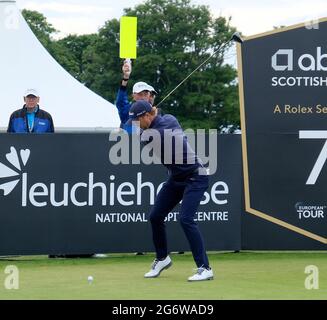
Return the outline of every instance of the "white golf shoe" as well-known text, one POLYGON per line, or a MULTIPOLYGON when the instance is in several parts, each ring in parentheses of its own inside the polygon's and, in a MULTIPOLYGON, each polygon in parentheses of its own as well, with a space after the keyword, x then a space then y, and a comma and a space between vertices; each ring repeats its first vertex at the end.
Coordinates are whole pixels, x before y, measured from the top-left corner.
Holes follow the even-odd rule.
POLYGON ((150 271, 143 276, 146 278, 151 278, 158 277, 163 270, 167 269, 172 265, 172 261, 170 257, 168 256, 163 260, 161 261, 157 259, 155 259, 153 263, 150 271))
POLYGON ((192 276, 188 278, 188 281, 192 282, 193 281, 200 281, 209 280, 213 280, 213 271, 210 267, 210 269, 206 269, 206 268, 201 267, 197 269, 197 273, 192 276))

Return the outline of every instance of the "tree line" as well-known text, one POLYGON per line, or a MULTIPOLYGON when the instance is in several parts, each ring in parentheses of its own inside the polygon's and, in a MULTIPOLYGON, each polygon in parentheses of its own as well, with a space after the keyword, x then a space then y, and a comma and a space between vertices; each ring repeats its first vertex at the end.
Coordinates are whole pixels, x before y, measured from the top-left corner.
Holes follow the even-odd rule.
MULTIPOLYGON (((209 7, 201 5, 192 5, 189 0, 149 0, 132 8, 124 8, 124 16, 138 16, 138 58, 133 61, 133 70, 129 84, 130 92, 133 84, 138 81, 144 81, 152 85, 158 92, 157 103, 190 73, 228 40, 236 29, 230 25, 231 18, 227 19, 223 17, 214 18, 210 13, 209 7)), ((77 35, 70 35, 58 40, 54 39, 54 35, 58 32, 41 13, 24 9, 22 13, 28 24, 39 40, 49 52, 70 74, 89 88, 110 102, 114 103, 122 75, 121 71, 122 61, 119 57, 119 33, 120 25, 119 20, 115 19, 108 20, 95 34, 77 35)), ((237 73, 234 67, 224 62, 224 56, 231 45, 225 47, 220 51, 187 80, 180 88, 161 105, 164 113, 170 113, 176 116, 184 128, 220 129, 229 126, 231 130, 239 128, 239 111, 237 73)))

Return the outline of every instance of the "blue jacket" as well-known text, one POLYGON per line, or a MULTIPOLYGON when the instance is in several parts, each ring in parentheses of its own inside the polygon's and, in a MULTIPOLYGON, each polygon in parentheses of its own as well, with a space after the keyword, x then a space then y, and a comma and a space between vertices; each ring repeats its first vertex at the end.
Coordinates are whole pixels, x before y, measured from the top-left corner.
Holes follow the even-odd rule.
MULTIPOLYGON (((29 131, 27 116, 27 110, 24 104, 23 108, 13 112, 10 118, 8 127, 7 132, 10 133, 29 133, 29 131)), ((54 128, 53 121, 51 115, 45 111, 38 108, 38 109, 35 115, 34 124, 33 128, 31 132, 34 133, 54 133, 54 128)))
POLYGON ((128 101, 127 88, 128 87, 121 86, 120 87, 117 93, 116 103, 115 103, 118 110, 119 115, 121 122, 120 127, 124 129, 129 133, 133 132, 132 131, 132 125, 126 124, 129 119, 129 112, 131 105, 132 104, 128 101))
MULTIPOLYGON (((177 181, 183 181, 190 175, 200 168, 204 168, 203 164, 189 144, 185 135, 177 119, 173 115, 168 114, 164 115, 157 115, 152 122, 149 129, 155 129, 160 135, 161 144, 160 147, 160 158, 161 162, 168 170, 172 178, 177 181), (167 143, 167 138, 171 138, 172 143, 167 143)), ((143 144, 147 144, 154 140, 151 137, 152 133, 146 129, 142 132, 141 139, 143 144)), ((157 151, 154 147, 154 153, 157 151)))

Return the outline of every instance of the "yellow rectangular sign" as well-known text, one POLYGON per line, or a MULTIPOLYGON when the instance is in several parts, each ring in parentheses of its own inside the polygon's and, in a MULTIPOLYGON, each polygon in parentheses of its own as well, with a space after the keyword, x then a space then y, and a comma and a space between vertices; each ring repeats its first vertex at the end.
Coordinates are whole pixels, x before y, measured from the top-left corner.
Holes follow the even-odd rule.
POLYGON ((120 58, 125 58, 136 59, 137 55, 137 17, 132 17, 122 16, 120 22, 120 58))

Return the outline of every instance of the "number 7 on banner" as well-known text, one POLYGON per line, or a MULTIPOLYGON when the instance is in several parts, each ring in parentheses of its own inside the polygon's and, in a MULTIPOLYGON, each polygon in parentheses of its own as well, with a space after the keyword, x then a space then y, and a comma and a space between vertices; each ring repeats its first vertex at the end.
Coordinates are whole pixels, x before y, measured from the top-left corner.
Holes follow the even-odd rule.
POLYGON ((310 174, 306 183, 308 185, 313 185, 315 184, 324 165, 327 159, 327 131, 325 130, 301 130, 303 131, 299 131, 299 139, 325 139, 326 141, 320 153, 310 174))
POLYGON ((137 55, 137 17, 132 17, 122 16, 120 22, 120 58, 124 59, 127 58, 132 59, 136 59, 137 55))

